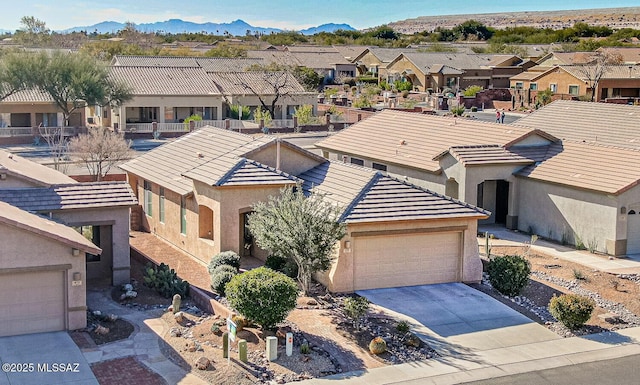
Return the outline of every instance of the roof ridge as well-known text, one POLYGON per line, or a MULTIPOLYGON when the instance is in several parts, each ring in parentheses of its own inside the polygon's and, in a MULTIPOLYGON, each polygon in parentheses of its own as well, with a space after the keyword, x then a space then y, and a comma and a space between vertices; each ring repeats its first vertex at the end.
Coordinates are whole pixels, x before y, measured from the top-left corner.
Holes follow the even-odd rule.
POLYGON ((379 171, 375 171, 367 183, 358 193, 345 208, 340 216, 339 221, 344 222, 348 216, 351 211, 364 199, 368 191, 370 191, 373 185, 377 183, 383 175, 379 171))
POLYGON ((268 170, 278 174, 279 175, 285 177, 290 178, 296 181, 302 181, 301 179, 294 175, 288 173, 282 170, 279 170, 274 167, 265 164, 249 158, 244 158, 249 163, 268 170))
POLYGON ((636 152, 640 152, 640 148, 624 147, 607 144, 602 144, 594 141, 594 142, 583 140, 582 141, 574 139, 563 139, 561 143, 565 142, 569 143, 578 144, 588 145, 596 147, 616 149, 619 150, 626 150, 636 152))

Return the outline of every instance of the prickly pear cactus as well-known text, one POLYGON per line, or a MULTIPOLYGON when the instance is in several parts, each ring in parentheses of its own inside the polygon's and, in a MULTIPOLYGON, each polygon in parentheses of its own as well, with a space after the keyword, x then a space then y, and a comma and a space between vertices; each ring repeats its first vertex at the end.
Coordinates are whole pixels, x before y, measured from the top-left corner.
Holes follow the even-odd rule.
POLYGON ((372 354, 376 354, 376 355, 384 353, 387 349, 387 345, 385 341, 382 337, 376 337, 370 342, 369 347, 369 349, 372 354))
POLYGON ((172 305, 174 314, 178 312, 180 308, 181 302, 181 297, 179 294, 175 294, 173 297, 172 305))

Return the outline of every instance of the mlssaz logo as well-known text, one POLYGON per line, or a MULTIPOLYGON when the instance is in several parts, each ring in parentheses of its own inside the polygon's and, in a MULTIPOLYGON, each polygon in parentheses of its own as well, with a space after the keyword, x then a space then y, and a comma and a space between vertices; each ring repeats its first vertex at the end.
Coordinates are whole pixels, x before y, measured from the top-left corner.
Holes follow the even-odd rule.
POLYGON ((38 363, 38 372, 56 373, 69 372, 79 372, 79 363, 38 363))

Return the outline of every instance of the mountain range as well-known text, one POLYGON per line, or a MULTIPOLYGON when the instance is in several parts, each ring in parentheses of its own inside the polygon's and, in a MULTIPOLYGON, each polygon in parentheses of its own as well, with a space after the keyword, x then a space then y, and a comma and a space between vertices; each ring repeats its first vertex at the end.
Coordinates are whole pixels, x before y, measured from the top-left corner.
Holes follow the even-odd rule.
MULTIPOLYGON (((175 19, 159 22, 135 24, 136 29, 142 32, 159 32, 175 34, 178 33, 196 33, 203 32, 218 35, 223 35, 227 33, 230 35, 239 36, 258 33, 263 34, 282 32, 283 30, 275 28, 263 27, 255 27, 239 19, 229 23, 197 23, 175 19)), ((113 33, 125 28, 126 24, 112 21, 106 21, 94 25, 74 27, 57 32, 66 33, 85 31, 88 33, 113 33)), ((338 24, 330 23, 298 31, 303 34, 310 35, 321 32, 333 32, 339 29, 348 30, 356 30, 348 24, 338 24)))

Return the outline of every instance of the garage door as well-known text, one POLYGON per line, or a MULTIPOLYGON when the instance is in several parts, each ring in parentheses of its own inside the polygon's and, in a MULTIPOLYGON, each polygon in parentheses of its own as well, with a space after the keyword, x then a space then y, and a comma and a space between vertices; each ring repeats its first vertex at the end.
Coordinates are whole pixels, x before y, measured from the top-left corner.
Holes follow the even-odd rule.
POLYGON ((640 254, 640 214, 633 210, 628 213, 627 219, 627 254, 640 254))
POLYGON ((359 290, 390 287, 419 285, 459 281, 461 232, 441 233, 367 237, 355 238, 353 250, 354 256, 354 289, 359 290))
POLYGON ((34 272, 15 274, 6 274, 0 275, 0 336, 4 336, 64 330, 66 324, 64 278, 63 271, 47 271, 45 272, 34 272))

